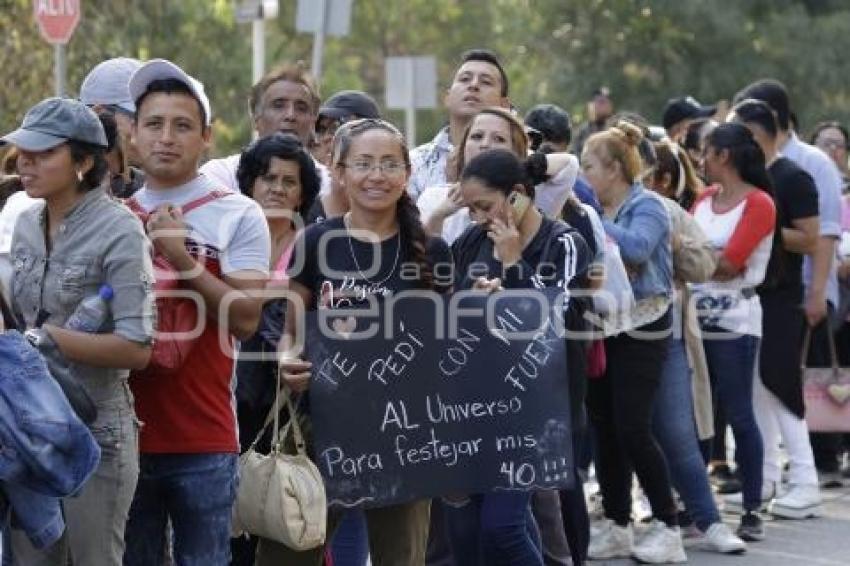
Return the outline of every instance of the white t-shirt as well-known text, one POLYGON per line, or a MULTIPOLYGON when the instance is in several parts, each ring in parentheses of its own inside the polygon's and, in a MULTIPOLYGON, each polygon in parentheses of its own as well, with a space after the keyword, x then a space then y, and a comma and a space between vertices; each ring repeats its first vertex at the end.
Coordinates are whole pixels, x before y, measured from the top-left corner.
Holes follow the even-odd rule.
MULTIPOLYGON (((236 174, 241 154, 237 153, 223 158, 212 159, 208 161, 200 167, 199 172, 203 174, 213 181, 218 183, 221 188, 236 192, 240 192, 236 178, 236 174)), ((330 174, 328 170, 325 166, 314 159, 314 163, 321 180, 320 194, 323 195, 330 192, 331 184, 330 174)))
POLYGON ((703 326, 716 326, 726 331, 757 336, 762 335, 762 308, 755 288, 764 281, 771 252, 776 216, 775 207, 771 198, 761 190, 751 191, 744 200, 730 210, 716 211, 713 205, 716 189, 708 189, 694 207, 694 217, 715 249, 722 251, 724 258, 741 270, 737 276, 727 281, 713 280, 691 286, 700 321, 703 326))
MULTIPOLYGON (((260 206, 253 200, 239 193, 232 193, 204 204, 186 213, 184 219, 189 227, 188 238, 198 246, 198 252, 209 261, 218 264, 223 275, 244 270, 258 271, 268 274, 271 251, 270 236, 266 219, 260 206)), ((219 183, 212 181, 202 174, 184 185, 167 189, 153 190, 145 186, 133 195, 142 208, 149 212, 163 204, 182 206, 220 188, 219 183)))

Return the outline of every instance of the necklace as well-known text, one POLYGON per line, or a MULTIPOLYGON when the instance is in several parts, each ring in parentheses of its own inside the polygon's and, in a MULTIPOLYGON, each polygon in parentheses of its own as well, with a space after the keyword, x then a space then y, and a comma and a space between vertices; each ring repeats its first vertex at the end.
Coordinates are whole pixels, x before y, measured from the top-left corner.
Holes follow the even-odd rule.
POLYGON ((347 231, 348 244, 350 252, 356 268, 361 278, 371 285, 374 288, 382 286, 387 281, 391 278, 395 271, 397 266, 400 254, 401 242, 400 229, 396 235, 397 243, 395 256, 393 264, 386 277, 377 282, 373 281, 366 276, 360 266, 353 248, 350 223, 348 212, 343 218, 347 231))

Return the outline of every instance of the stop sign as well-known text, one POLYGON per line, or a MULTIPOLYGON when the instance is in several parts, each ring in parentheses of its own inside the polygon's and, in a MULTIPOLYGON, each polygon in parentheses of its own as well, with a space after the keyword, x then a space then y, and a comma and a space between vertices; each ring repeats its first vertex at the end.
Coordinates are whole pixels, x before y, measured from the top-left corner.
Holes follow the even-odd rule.
POLYGON ((48 42, 52 44, 67 44, 79 22, 81 9, 79 0, 34 0, 34 14, 42 36, 48 42))

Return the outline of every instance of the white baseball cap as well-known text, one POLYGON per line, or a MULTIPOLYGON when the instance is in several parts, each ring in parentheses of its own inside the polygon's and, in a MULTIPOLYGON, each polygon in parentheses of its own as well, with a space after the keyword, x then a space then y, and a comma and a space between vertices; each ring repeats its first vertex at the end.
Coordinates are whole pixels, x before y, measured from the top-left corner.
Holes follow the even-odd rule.
POLYGON ((135 113, 134 99, 129 95, 128 84, 132 74, 142 66, 141 61, 131 58, 119 57, 102 61, 90 71, 83 81, 80 91, 80 100, 88 106, 101 105, 115 105, 130 113, 135 113))
POLYGON ((205 113, 205 125, 209 126, 211 122, 211 106, 202 83, 189 75, 178 66, 170 61, 163 59, 153 59, 146 62, 137 70, 132 75, 129 82, 129 93, 135 103, 146 91, 149 85, 155 81, 169 79, 175 79, 185 84, 200 103, 205 113))

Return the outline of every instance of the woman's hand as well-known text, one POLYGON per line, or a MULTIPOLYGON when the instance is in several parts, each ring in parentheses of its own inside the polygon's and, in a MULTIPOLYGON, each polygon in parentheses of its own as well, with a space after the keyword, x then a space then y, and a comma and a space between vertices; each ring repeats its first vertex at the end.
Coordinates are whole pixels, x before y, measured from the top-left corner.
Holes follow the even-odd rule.
POLYGON ((499 259, 505 267, 511 266, 518 262, 521 258, 523 245, 521 237, 519 232, 512 217, 509 215, 506 222, 499 219, 495 219, 491 222, 488 233, 488 237, 494 242, 494 247, 499 259))
POLYGON ((443 218, 447 218, 457 212, 465 206, 460 189, 459 184, 456 183, 451 185, 445 199, 440 204, 434 212, 434 214, 443 218))
POLYGON ((501 284, 501 279, 499 278, 490 279, 483 277, 478 277, 473 284, 472 289, 478 291, 483 291, 489 293, 504 290, 501 284))
POLYGON ((308 389, 311 376, 310 370, 313 365, 309 362, 297 357, 281 357, 279 364, 279 370, 284 381, 294 392, 300 393, 308 389))

